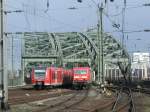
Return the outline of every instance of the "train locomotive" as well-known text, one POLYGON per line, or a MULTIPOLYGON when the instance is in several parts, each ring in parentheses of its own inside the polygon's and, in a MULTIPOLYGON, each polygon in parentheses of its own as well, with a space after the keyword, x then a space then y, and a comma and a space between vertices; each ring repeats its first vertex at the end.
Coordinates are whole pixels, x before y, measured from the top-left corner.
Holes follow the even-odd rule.
POLYGON ((73 68, 73 87, 78 88, 88 87, 92 81, 92 73, 90 67, 77 67, 73 68))

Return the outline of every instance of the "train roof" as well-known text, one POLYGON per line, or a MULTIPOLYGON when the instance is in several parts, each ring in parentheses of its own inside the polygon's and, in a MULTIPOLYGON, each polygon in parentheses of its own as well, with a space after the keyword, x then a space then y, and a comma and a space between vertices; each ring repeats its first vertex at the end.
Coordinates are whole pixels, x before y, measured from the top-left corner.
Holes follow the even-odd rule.
POLYGON ((82 69, 83 70, 92 69, 89 67, 74 67, 73 70, 81 70, 82 69))

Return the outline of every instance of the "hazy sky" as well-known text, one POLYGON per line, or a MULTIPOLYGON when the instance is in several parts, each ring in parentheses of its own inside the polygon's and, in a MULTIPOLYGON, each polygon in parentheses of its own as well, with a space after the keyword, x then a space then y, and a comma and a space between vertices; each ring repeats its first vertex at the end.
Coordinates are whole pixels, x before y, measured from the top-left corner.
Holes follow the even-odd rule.
MULTIPOLYGON (((34 31, 38 31, 59 32, 82 31, 84 31, 89 28, 95 28, 97 24, 97 6, 95 5, 105 0, 92 0, 96 2, 96 4, 90 0, 83 0, 83 2, 78 4, 77 0, 49 0, 49 7, 47 11, 47 0, 6 0, 5 7, 7 12, 8 11, 22 10, 24 12, 18 13, 8 13, 6 16, 7 20, 6 21, 6 32, 13 32, 34 31), (71 8, 76 8, 75 10, 69 9, 71 8)), ((133 33, 133 31, 139 31, 146 29, 150 29, 150 16, 149 12, 150 10, 150 6, 143 6, 143 4, 148 3, 150 3, 150 0, 127 0, 127 5, 125 13, 125 31, 132 32, 132 33, 126 33, 125 36, 125 44, 130 52, 137 51, 148 51, 148 47, 150 47, 150 32, 135 32, 133 33)), ((114 0, 114 2, 111 2, 108 0, 109 1, 105 7, 104 10, 103 19, 104 25, 104 30, 105 32, 109 32, 113 35, 118 39, 120 40, 122 38, 122 34, 118 32, 116 32, 116 28, 112 27, 113 23, 120 24, 120 26, 122 26, 122 13, 123 1, 125 0, 114 0)), ((121 27, 120 28, 119 30, 121 30, 121 27)))

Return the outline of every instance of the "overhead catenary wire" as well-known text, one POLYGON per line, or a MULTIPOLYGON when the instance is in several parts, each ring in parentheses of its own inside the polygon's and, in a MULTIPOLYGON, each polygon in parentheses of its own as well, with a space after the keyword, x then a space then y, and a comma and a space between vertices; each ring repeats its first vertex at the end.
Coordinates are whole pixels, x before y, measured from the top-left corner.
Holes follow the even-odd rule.
POLYGON ((46 3, 47 8, 46 8, 45 12, 46 14, 48 10, 49 12, 49 7, 50 5, 49 0, 47 0, 47 5, 46 3))
MULTIPOLYGON (((126 10, 128 10, 134 8, 138 8, 148 6, 150 6, 150 4, 148 3, 144 3, 142 4, 132 5, 126 4, 126 10)), ((50 4, 49 0, 47 0, 47 4, 46 7, 47 7, 49 11, 63 10, 67 10, 67 8, 61 8, 53 9, 49 7, 50 5, 48 4, 50 4)), ((34 6, 35 5, 30 5, 26 3, 20 1, 20 0, 16 1, 21 4, 23 4, 27 7, 33 8, 34 6)), ((40 11, 44 12, 46 10, 43 8, 36 8, 36 11, 40 11)), ((11 3, 11 5, 7 3, 4 4, 10 7, 15 8, 17 9, 15 5, 14 7, 11 3)), ((91 4, 90 6, 89 4, 88 7, 78 7, 78 9, 83 8, 92 8, 91 4)), ((123 7, 123 5, 121 4, 117 4, 117 7, 123 7)), ((108 4, 112 7, 116 7, 116 5, 114 4, 112 5, 108 4)), ((90 0, 95 4, 97 3, 93 0, 90 0)))
MULTIPOLYGON (((28 13, 24 12, 24 16, 29 29, 30 31, 31 29, 31 25, 29 20, 27 16, 27 14, 28 13)), ((24 3, 23 5, 23 10, 25 10, 24 3)))
MULTIPOLYGON (((42 12, 40 11, 44 12, 45 9, 39 10, 37 9, 40 9, 36 7, 36 11, 39 12, 39 11, 42 12)), ((33 8, 32 5, 27 4, 25 5, 24 6, 24 7, 28 6, 33 8)), ((21 4, 23 4, 25 3, 20 1, 21 4)), ((53 9, 48 9, 51 11, 53 10, 53 9)), ((54 9, 54 10, 56 10, 58 9, 54 9)), ((60 10, 62 10, 61 8, 60 10)), ((66 8, 65 10, 67 10, 66 8)), ((9 5, 9 4, 8 3, 8 5, 9 5)), ((89 7, 88 6, 88 8, 89 8, 89 7)), ((90 8, 91 8, 91 7, 90 6, 90 8)), ((40 14, 39 13, 39 15, 40 15, 40 14)))
MULTIPOLYGON (((37 8, 36 6, 36 13, 37 11, 38 13, 34 16, 39 17, 44 18, 42 19, 49 21, 48 19, 49 19, 49 17, 47 18, 48 17, 43 16, 44 9, 40 10, 37 10, 37 9, 41 9, 39 7, 37 8)), ((58 22, 59 20, 59 23, 67 26, 68 28, 68 26, 71 27, 75 28, 79 28, 79 27, 72 24, 68 24, 68 23, 62 21, 52 17, 52 21, 58 22)), ((31 24, 29 19, 30 18, 26 16, 30 15, 34 15, 33 12, 28 11, 24 11, 26 12, 22 12, 26 14, 25 16, 26 24, 27 22, 28 26, 31 26, 31 24)), ((107 16, 112 23, 116 23, 110 19, 110 15, 107 14, 107 16)), ((28 5, 30 8, 30 5, 28 4, 27 4, 23 6, 26 7, 28 5)), ((52 29, 56 29, 59 28, 57 29, 61 28, 61 26, 59 27, 54 28, 52 29)), ((19 8, 15 7, 13 8, 17 9, 19 8)), ((59 10, 59 9, 53 9, 55 10, 59 10)), ((19 3, 23 3, 25 2, 21 2, 19 3)), ((32 10, 33 8, 31 4, 32 10)), ((67 10, 69 9, 65 9, 63 10, 67 10)), ((30 27, 29 27, 30 29, 32 28, 30 27)), ((132 32, 133 31, 129 32, 132 33, 132 32)), ((8 5, 10 4, 5 4, 8 5)), ((52 9, 48 9, 51 10, 52 10, 52 9)), ((61 10, 63 9, 60 9, 60 11, 61 10)), ((119 15, 121 14, 120 12, 119 15)), ((26 29, 25 27, 24 29, 26 29)))
MULTIPOLYGON (((32 11, 29 10, 28 12, 27 10, 23 12, 27 15, 24 15, 26 22, 28 25, 29 26, 30 26, 29 28, 31 29, 31 23, 30 22, 27 16, 30 15, 42 18, 45 20, 49 21, 49 18, 48 18, 42 15, 48 14, 43 12, 45 11, 41 10, 40 10, 40 13, 36 13, 32 11), (42 12, 41 13, 41 11, 42 11, 42 12)), ((54 18, 51 18, 52 21, 57 21, 55 22, 68 26, 66 27, 70 27, 79 28, 79 27, 72 24, 69 24, 61 21, 54 18)), ((23 3, 24 9, 26 7, 25 3, 24 5, 23 3)), ((12 8, 16 8, 18 7, 14 7, 12 8)), ((35 12, 39 12, 39 11, 37 11, 35 12)), ((67 8, 67 10, 68 10, 68 9, 67 8)), ((55 27, 55 29, 56 29, 56 28, 55 27)))
MULTIPOLYGON (((127 6, 126 5, 126 10, 131 10, 137 8, 142 8, 148 6, 150 6, 150 4, 141 4, 143 5, 130 6, 131 7, 127 6)), ((121 16, 122 15, 122 11, 119 12, 115 14, 107 14, 107 16, 112 17, 121 16)), ((123 7, 121 6, 116 6, 119 7, 123 7)), ((103 13, 106 14, 106 13, 107 12, 103 13)))
POLYGON ((102 13, 108 18, 108 19, 112 24, 113 27, 119 29, 120 29, 120 25, 121 24, 117 23, 111 19, 109 15, 105 12, 102 13))
MULTIPOLYGON (((38 7, 34 8, 34 7, 35 6, 31 5, 25 3, 20 4, 25 6, 23 7, 29 8, 33 10, 34 10, 35 8, 36 12, 39 12, 44 13, 45 11, 45 9, 44 8, 40 8, 38 7)), ((73 10, 68 10, 70 7, 65 7, 67 8, 49 8, 48 12, 49 11, 66 11, 64 10, 68 11, 72 11, 73 10)), ((90 6, 84 7, 74 6, 70 6, 72 7, 76 7, 76 10, 83 9, 88 9, 95 8, 90 6)), ((20 7, 16 7, 16 6, 11 4, 11 5, 7 3, 5 3, 5 6, 8 6, 14 9, 20 9, 20 7)))
MULTIPOLYGON (((56 22, 64 25, 68 27, 76 28, 80 28, 79 27, 72 24, 69 24, 61 21, 54 18, 51 18, 52 21, 56 21, 56 22)), ((34 16, 42 18, 48 21, 49 21, 49 18, 45 16, 40 15, 33 13, 35 14, 28 12, 24 12, 29 15, 34 15, 34 16)), ((28 23, 30 22, 26 19, 28 22, 28 23)), ((27 17, 27 16, 28 15, 24 16, 27 17)), ((47 14, 47 13, 46 12, 46 14, 47 14)))

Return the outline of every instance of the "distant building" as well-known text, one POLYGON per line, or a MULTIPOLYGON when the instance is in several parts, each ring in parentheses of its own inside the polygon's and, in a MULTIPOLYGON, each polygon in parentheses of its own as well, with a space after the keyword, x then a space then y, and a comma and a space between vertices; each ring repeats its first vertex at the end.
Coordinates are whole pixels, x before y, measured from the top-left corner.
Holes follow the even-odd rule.
POLYGON ((133 53, 133 61, 132 59, 133 63, 146 63, 150 62, 150 53, 145 53, 140 52, 136 53, 133 53))
POLYGON ((149 71, 150 67, 150 53, 145 53, 140 52, 136 53, 133 53, 133 57, 132 60, 133 58, 132 63, 132 70, 133 76, 135 76, 141 79, 146 79, 150 77, 149 71))

